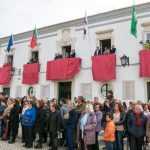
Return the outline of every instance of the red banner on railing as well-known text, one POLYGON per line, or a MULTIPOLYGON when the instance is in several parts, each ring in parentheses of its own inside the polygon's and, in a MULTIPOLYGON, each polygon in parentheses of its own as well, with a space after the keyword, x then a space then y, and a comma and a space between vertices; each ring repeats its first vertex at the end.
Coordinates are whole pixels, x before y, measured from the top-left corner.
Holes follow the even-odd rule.
POLYGON ((0 68, 0 85, 8 85, 10 83, 11 75, 11 65, 7 65, 0 68))
POLYGON ((105 55, 93 56, 92 59, 92 68, 93 80, 98 81, 106 81, 116 79, 116 55, 114 54, 108 54, 110 55, 105 55))
POLYGON ((39 63, 34 63, 32 64, 25 64, 23 67, 23 75, 22 84, 34 84, 38 83, 39 75, 39 63))
POLYGON ((140 69, 139 76, 142 77, 150 77, 150 50, 141 50, 140 53, 140 69))
POLYGON ((62 80, 70 78, 76 75, 79 71, 80 63, 81 59, 79 58, 66 58, 62 59, 59 59, 51 61, 48 61, 47 64, 46 79, 47 80, 62 80))

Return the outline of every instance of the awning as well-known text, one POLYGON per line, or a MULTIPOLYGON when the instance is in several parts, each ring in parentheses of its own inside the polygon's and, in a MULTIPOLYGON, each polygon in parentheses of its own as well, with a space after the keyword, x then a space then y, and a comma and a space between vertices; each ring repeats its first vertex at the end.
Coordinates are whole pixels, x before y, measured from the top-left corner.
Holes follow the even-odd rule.
POLYGON ((62 80, 70 78, 76 75, 79 71, 80 63, 81 59, 79 58, 63 58, 65 59, 60 59, 49 61, 47 63, 46 79, 47 80, 62 80))
POLYGON ((150 77, 150 50, 141 50, 140 53, 140 69, 139 76, 142 77, 150 77))
POLYGON ((92 59, 92 68, 93 80, 98 81, 106 81, 116 79, 116 55, 114 54, 108 54, 110 55, 105 55, 93 56, 92 59))
POLYGON ((0 85, 8 85, 10 83, 11 75, 11 65, 7 65, 0 68, 0 85))
POLYGON ((38 83, 39 75, 39 63, 34 63, 32 64, 25 64, 23 67, 23 75, 22 84, 34 84, 38 83))

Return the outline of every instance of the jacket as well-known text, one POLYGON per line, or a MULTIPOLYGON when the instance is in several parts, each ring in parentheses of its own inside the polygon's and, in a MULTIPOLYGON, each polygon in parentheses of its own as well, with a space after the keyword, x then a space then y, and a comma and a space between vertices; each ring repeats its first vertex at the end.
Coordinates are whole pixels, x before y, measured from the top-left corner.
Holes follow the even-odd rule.
POLYGON ((139 127, 137 127, 136 122, 136 115, 133 111, 133 113, 131 113, 127 120, 127 127, 128 133, 132 135, 133 137, 137 137, 136 138, 145 136, 146 126, 147 122, 147 118, 142 112, 141 119, 141 126, 139 127))
POLYGON ((77 108, 75 109, 78 115, 78 118, 80 118, 81 114, 85 108, 85 104, 83 103, 79 104, 75 107, 77 108))
POLYGON ((64 120, 64 115, 68 113, 69 112, 67 106, 67 104, 63 104, 60 108, 60 112, 62 120, 64 120))
POLYGON ((77 113, 73 108, 70 112, 69 110, 69 118, 68 119, 64 119, 64 121, 66 125, 66 129, 74 129, 76 125, 77 121, 78 116, 77 118, 77 113))
POLYGON ((150 118, 147 123, 146 130, 147 141, 150 143, 150 118))
POLYGON ((95 132, 100 132, 101 130, 101 126, 102 116, 102 112, 101 111, 97 111, 95 112, 97 123, 96 127, 95 132))
POLYGON ((115 123, 116 126, 123 125, 125 125, 126 117, 126 113, 122 111, 121 113, 120 111, 120 121, 116 122, 115 123))
POLYGON ((35 128, 35 132, 40 133, 42 133, 44 130, 45 126, 45 122, 46 112, 43 107, 39 108, 37 110, 37 115, 35 128))
MULTIPOLYGON (((95 144, 96 141, 95 136, 96 132, 95 134, 95 130, 97 123, 97 122, 96 118, 95 113, 90 113, 88 117, 87 122, 85 125, 84 132, 84 142, 85 148, 88 144, 89 145, 95 144)), ((83 113, 80 118, 78 123, 77 130, 77 137, 78 141, 79 141, 81 137, 79 136, 80 132, 80 121, 82 117, 84 114, 85 113, 83 113)))
POLYGON ((54 112, 50 112, 49 123, 49 131, 52 132, 56 132, 61 130, 61 116, 59 111, 57 110, 54 112))
POLYGON ((33 106, 32 108, 27 109, 24 114, 22 118, 22 125, 27 126, 33 126, 35 124, 36 118, 36 110, 33 106))
POLYGON ((4 111, 7 107, 5 104, 4 106, 0 106, 0 116, 2 116, 4 111))
POLYGON ((114 142, 115 140, 115 125, 113 121, 109 121, 108 123, 107 121, 106 127, 104 131, 103 141, 104 140, 106 142, 114 142))
POLYGON ((10 123, 11 125, 15 125, 16 126, 19 122, 19 117, 20 109, 21 109, 19 105, 15 104, 11 110, 10 113, 10 118, 9 116, 10 123))

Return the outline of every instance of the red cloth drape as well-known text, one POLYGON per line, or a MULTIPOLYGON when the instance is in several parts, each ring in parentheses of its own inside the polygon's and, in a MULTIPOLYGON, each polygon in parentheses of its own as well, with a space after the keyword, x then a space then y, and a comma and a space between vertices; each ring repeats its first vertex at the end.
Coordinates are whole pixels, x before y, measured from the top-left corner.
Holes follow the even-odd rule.
POLYGON ((140 53, 140 72, 139 73, 140 77, 150 77, 150 50, 141 50, 140 53))
POLYGON ((22 84, 34 84, 38 83, 39 73, 38 74, 39 70, 39 63, 34 63, 32 64, 25 64, 23 67, 23 75, 22 84))
POLYGON ((0 85, 8 85, 10 83, 11 75, 11 65, 7 65, 0 68, 0 85))
POLYGON ((114 54, 108 54, 110 55, 105 55, 93 56, 92 59, 92 68, 93 80, 98 81, 104 81, 116 79, 116 55, 114 54))
POLYGON ((67 58, 63 59, 59 59, 51 61, 48 61, 47 64, 46 79, 49 80, 62 80, 70 78, 77 74, 79 72, 80 62, 81 59, 79 58, 67 58))

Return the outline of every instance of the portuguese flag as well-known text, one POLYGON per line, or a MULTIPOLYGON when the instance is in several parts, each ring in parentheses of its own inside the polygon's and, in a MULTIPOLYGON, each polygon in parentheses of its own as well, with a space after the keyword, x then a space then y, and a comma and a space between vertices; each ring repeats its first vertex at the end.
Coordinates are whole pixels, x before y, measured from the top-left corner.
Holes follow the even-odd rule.
POLYGON ((37 30, 35 26, 35 30, 34 28, 32 36, 30 43, 30 46, 32 49, 38 45, 37 38, 37 30))

